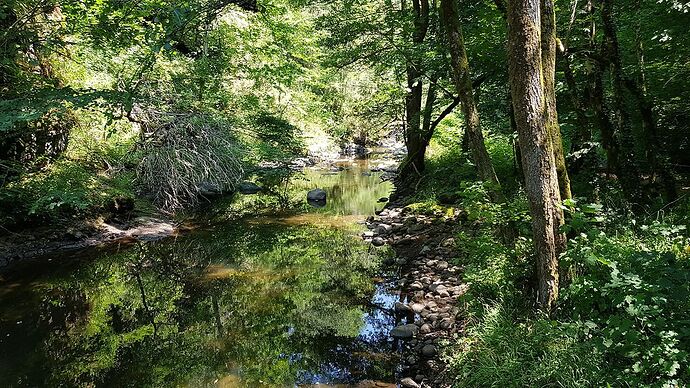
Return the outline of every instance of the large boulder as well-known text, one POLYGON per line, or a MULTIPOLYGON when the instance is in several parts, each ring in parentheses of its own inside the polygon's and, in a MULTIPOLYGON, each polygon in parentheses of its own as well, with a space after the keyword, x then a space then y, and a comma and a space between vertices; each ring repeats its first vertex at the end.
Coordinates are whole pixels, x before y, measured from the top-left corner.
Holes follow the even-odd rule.
POLYGON ((317 188, 317 189, 310 190, 307 194, 307 200, 310 201, 321 201, 325 202, 327 197, 327 194, 325 190, 317 188))
POLYGON ((239 193, 247 195, 255 194, 262 190, 262 187, 261 187, 256 184, 252 182, 243 182, 238 185, 237 189, 239 193))

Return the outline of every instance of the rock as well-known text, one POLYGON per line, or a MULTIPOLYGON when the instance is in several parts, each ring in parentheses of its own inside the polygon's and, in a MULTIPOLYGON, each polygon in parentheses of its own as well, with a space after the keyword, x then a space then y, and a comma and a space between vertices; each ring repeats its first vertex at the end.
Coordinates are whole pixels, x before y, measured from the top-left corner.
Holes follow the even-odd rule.
POLYGON ((379 237, 374 237, 372 240, 372 245, 379 247, 385 245, 385 241, 383 238, 379 237))
POLYGON ((455 245, 455 242, 453 238, 452 237, 443 241, 442 244, 443 247, 451 247, 455 245))
POLYGON ((449 329, 453 324, 453 320, 450 318, 445 318, 441 320, 439 326, 442 329, 449 329))
POLYGON ((392 226, 384 223, 380 224, 374 229, 375 233, 382 235, 386 235, 390 233, 392 230, 392 226))
POLYGON ((424 305, 420 303, 415 303, 411 305, 411 309, 416 313, 418 314, 421 313, 424 308, 424 305))
POLYGON ((325 190, 317 188, 317 189, 310 190, 307 194, 307 198, 308 200, 321 201, 326 200, 327 194, 325 190))
POLYGON ((413 311, 411 307, 409 305, 399 302, 395 302, 394 309, 395 312, 399 314, 405 314, 409 313, 413 311))
POLYGON ((237 191, 242 194, 247 195, 255 194, 262 190, 263 188, 252 182, 241 182, 237 187, 237 191))
POLYGON ((388 201, 388 197, 381 197, 383 198, 379 198, 377 202, 379 203, 383 203, 388 201))
POLYGON ((223 191, 221 185, 213 182, 205 181, 201 181, 197 186, 198 191, 200 195, 207 197, 217 196, 222 194, 223 191))
POLYGON ((410 288, 413 290, 419 290, 423 289, 423 285, 420 282, 416 281, 410 284, 410 288))
POLYGON ((418 331, 422 334, 427 334, 431 332, 431 327, 430 325, 425 323, 420 327, 420 331, 418 331))
POLYGON ((362 235, 363 238, 370 238, 374 237, 375 233, 372 231, 365 231, 367 232, 363 232, 362 235))
POLYGON ((428 245, 424 245, 418 254, 423 255, 425 254, 431 250, 429 246, 428 245))
POLYGON ((446 261, 439 261, 436 266, 439 269, 444 269, 448 268, 448 264, 449 265, 446 261))
POLYGON ((406 388, 420 388, 421 386, 411 378, 409 377, 407 377, 402 379, 401 378, 400 383, 401 387, 406 388))
POLYGON ((416 224, 414 224, 408 228, 407 232, 411 234, 424 230, 425 228, 424 224, 418 223, 416 224))
POLYGON ((417 326, 413 324, 406 324, 404 325, 398 326, 391 330, 390 335, 395 338, 404 339, 409 339, 413 337, 419 330, 417 326))
POLYGON ((436 347, 433 345, 426 345, 422 348, 421 352, 423 356, 429 358, 434 357, 437 353, 436 347))

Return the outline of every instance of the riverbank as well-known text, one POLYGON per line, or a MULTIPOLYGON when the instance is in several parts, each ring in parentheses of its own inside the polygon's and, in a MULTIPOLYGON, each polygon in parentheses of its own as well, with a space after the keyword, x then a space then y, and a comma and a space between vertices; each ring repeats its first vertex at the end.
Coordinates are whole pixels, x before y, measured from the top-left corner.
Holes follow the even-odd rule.
POLYGON ((456 208, 448 208, 446 212, 436 211, 429 214, 422 214, 399 204, 390 204, 375 217, 370 217, 367 221, 368 232, 363 233, 363 238, 376 246, 388 245, 393 249, 396 258, 385 263, 399 274, 396 283, 400 298, 395 307, 398 325, 389 334, 400 342, 403 363, 399 381, 403 387, 439 387, 450 386, 445 363, 441 358, 443 345, 464 327, 461 308, 457 305, 459 296, 464 295, 468 285, 462 282, 462 268, 451 263, 455 254, 453 235, 465 213, 456 208))

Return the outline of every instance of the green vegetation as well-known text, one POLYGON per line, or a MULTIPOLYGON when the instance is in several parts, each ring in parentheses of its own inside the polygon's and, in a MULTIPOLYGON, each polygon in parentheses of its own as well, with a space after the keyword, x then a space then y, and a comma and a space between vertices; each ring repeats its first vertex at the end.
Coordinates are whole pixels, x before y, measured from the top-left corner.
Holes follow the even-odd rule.
MULTIPOLYGON (((534 279, 529 209, 522 193, 517 192, 503 204, 492 203, 486 187, 472 179, 472 170, 465 155, 445 145, 451 133, 441 130, 433 141, 423 190, 408 199, 408 206, 418 212, 459 208, 467 215, 455 236, 456 263, 463 266, 463 278, 470 286, 462 301, 466 307, 466 330, 456 343, 449 343, 445 356, 452 369, 456 386, 606 386, 684 386, 690 379, 689 344, 690 240, 687 231, 690 221, 687 199, 679 201, 670 213, 667 207, 648 214, 635 214, 620 203, 622 194, 614 190, 600 196, 601 205, 579 198, 563 203, 568 219, 562 229, 571 237, 559 262, 574 273, 571 282, 562 288, 559 303, 550 317, 534 310, 534 279), (506 229, 514 230, 515 238, 506 238, 506 229)), ((498 137, 489 139, 487 144, 502 182, 515 182, 517 177, 507 140, 498 137)))
MULTIPOLYGON (((471 2, 463 0, 138 0, 6 0, 0 5, 0 235, 29 236, 37 226, 69 225, 73 221, 145 214, 189 215, 214 198, 236 192, 244 180, 261 184, 264 193, 252 197, 224 196, 205 209, 205 219, 230 223, 242 216, 280 213, 285 230, 301 222, 288 217, 305 214, 334 217, 370 214, 389 186, 377 186, 380 176, 356 169, 328 177, 295 168, 306 157, 331 163, 344 145, 372 146, 398 138, 408 151, 399 168, 394 198, 418 213, 463 212, 454 237, 456 261, 469 288, 462 298, 466 327, 445 353, 456 386, 629 386, 678 387, 690 385, 690 201, 688 194, 690 155, 690 2, 678 0, 503 0, 471 2), (329 203, 319 211, 308 211, 303 192, 320 183, 328 187, 329 203)), ((201 280, 213 255, 201 251, 240 242, 223 235, 193 247, 145 245, 84 266, 79 273, 49 280, 31 295, 42 306, 69 306, 57 332, 43 330, 46 352, 28 355, 27 364, 13 364, 31 386, 32 368, 47 360, 63 367, 36 378, 42 383, 90 386, 135 377, 150 385, 203 384, 234 373, 224 354, 242 366, 244 380, 287 385, 298 368, 283 357, 300 353, 303 363, 313 362, 308 350, 323 332, 353 337, 362 311, 338 292, 361 299, 372 293, 366 280, 376 266, 367 255, 341 241, 342 234, 307 229, 282 233, 278 227, 270 248, 232 262, 240 272, 262 267, 259 284, 233 284, 231 294, 218 291, 228 279, 201 280), (208 340, 220 306, 261 317, 258 326, 238 331, 237 348, 208 340), (284 315, 310 346, 291 339, 271 324, 284 315), (154 372, 134 367, 151 358, 154 372), (245 300, 250 293, 264 299, 265 304, 245 300)), ((239 326, 245 322, 240 314, 226 318, 239 326)))

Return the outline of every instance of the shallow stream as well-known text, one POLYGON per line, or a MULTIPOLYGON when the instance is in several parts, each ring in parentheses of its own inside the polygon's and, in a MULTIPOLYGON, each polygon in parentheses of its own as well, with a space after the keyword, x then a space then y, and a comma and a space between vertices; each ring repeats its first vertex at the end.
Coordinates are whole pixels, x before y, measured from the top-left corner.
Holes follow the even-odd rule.
POLYGON ((19 267, 0 276, 0 386, 220 386, 271 386, 354 385, 371 380, 370 386, 393 386, 398 360, 388 333, 395 323, 391 310, 397 296, 388 290, 388 284, 378 267, 383 252, 363 243, 358 236, 364 229, 360 222, 382 205, 377 200, 388 195, 392 186, 370 172, 366 160, 342 163, 339 169, 309 170, 291 183, 291 190, 306 191, 319 186, 328 192, 327 206, 316 208, 304 206, 305 211, 227 221, 159 241, 91 249, 47 258, 39 264, 19 267))

